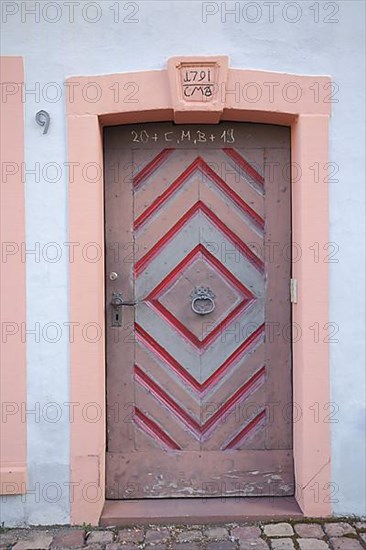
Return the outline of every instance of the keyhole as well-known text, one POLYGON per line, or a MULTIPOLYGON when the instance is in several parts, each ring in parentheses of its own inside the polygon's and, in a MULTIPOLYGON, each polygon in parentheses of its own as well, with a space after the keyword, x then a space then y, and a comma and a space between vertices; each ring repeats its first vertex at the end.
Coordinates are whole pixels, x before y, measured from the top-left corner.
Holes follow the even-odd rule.
POLYGON ((114 308, 113 312, 112 313, 112 326, 115 327, 119 327, 122 325, 121 321, 122 317, 122 313, 119 308, 114 308))

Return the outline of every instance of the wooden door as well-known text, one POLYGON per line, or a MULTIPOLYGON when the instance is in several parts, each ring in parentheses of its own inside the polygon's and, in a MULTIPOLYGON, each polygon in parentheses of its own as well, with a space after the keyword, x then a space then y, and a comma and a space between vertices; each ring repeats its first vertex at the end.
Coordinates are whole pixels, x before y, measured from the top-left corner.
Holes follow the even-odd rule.
POLYGON ((290 273, 291 269, 290 198, 290 137, 288 128, 242 123, 221 123, 217 125, 176 125, 171 122, 106 128, 105 135, 106 294, 107 374, 107 499, 138 498, 291 495, 294 489, 292 448, 291 341, 290 273))

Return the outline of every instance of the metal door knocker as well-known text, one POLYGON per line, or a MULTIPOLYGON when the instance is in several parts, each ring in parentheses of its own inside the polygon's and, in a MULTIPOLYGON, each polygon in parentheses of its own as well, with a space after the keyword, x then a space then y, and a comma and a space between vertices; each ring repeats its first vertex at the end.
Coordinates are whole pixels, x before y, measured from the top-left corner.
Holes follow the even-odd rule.
POLYGON ((197 314, 202 315, 206 315, 213 312, 215 308, 215 304, 214 300, 216 297, 210 288, 201 286, 197 288, 191 293, 190 297, 192 301, 191 304, 192 310, 197 314))

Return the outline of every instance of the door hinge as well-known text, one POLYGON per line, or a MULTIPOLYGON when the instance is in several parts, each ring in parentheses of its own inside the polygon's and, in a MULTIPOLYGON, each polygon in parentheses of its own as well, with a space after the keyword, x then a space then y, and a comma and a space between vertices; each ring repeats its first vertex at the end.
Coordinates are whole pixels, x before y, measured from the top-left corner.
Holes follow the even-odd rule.
POLYGON ((291 278, 290 281, 290 295, 291 303, 297 304, 297 279, 293 278, 291 278))

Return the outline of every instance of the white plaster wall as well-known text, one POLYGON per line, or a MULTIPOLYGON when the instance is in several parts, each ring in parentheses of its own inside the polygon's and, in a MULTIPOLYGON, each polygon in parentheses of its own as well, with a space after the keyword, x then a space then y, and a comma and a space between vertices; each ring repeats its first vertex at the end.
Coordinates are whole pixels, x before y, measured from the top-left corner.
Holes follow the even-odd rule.
MULTIPOLYGON (((99 2, 75 1, 73 22, 66 2, 2 2, 2 55, 24 55, 27 91, 39 86, 47 94, 39 97, 27 93, 25 106, 26 128, 26 163, 28 170, 38 163, 57 162, 61 167, 66 160, 65 98, 52 102, 52 88, 43 88, 50 82, 57 82, 61 90, 66 77, 73 75, 110 73, 163 68, 169 56, 184 54, 228 54, 232 67, 307 74, 331 75, 339 88, 331 122, 331 160, 339 165, 339 182, 330 185, 330 240, 338 245, 337 263, 330 263, 330 320, 339 326, 338 343, 331 345, 331 399, 340 408, 332 425, 332 475, 335 488, 333 509, 335 514, 365 514, 365 377, 364 354, 364 163, 364 30, 365 4, 359 0, 276 2, 209 2, 191 1, 159 1, 119 2, 119 22, 114 21, 117 2, 106 0, 99 2), (46 109, 52 116, 50 132, 44 137, 33 119, 38 109, 46 109), (29 12, 36 4, 45 10, 37 23, 29 12), (225 9, 237 9, 236 4, 240 7, 241 15, 225 15, 225 9), (92 23, 83 18, 82 8, 87 19, 99 14, 99 21, 92 23), (203 21, 203 10, 217 11, 203 21), (49 22, 57 15, 56 7, 61 19, 54 23, 49 22), (258 9, 259 21, 251 23, 258 9), (328 17, 339 22, 326 22, 328 17)), ((69 478, 69 429, 66 403, 69 399, 69 354, 68 333, 64 324, 68 319, 68 269, 66 249, 62 244, 68 240, 66 174, 64 169, 60 181, 53 183, 28 175, 26 182, 26 238, 28 248, 54 241, 62 247, 62 258, 53 264, 41 255, 38 262, 29 255, 27 267, 27 321, 31 328, 38 322, 41 329, 48 323, 58 323, 62 332, 59 341, 51 344, 52 330, 35 342, 35 336, 28 337, 28 408, 55 402, 61 407, 62 419, 51 423, 52 408, 48 409, 48 418, 28 414, 28 458, 31 494, 26 497, 10 497, 1 503, 2 519, 6 525, 67 523, 69 519, 69 503, 67 485, 69 478)))

